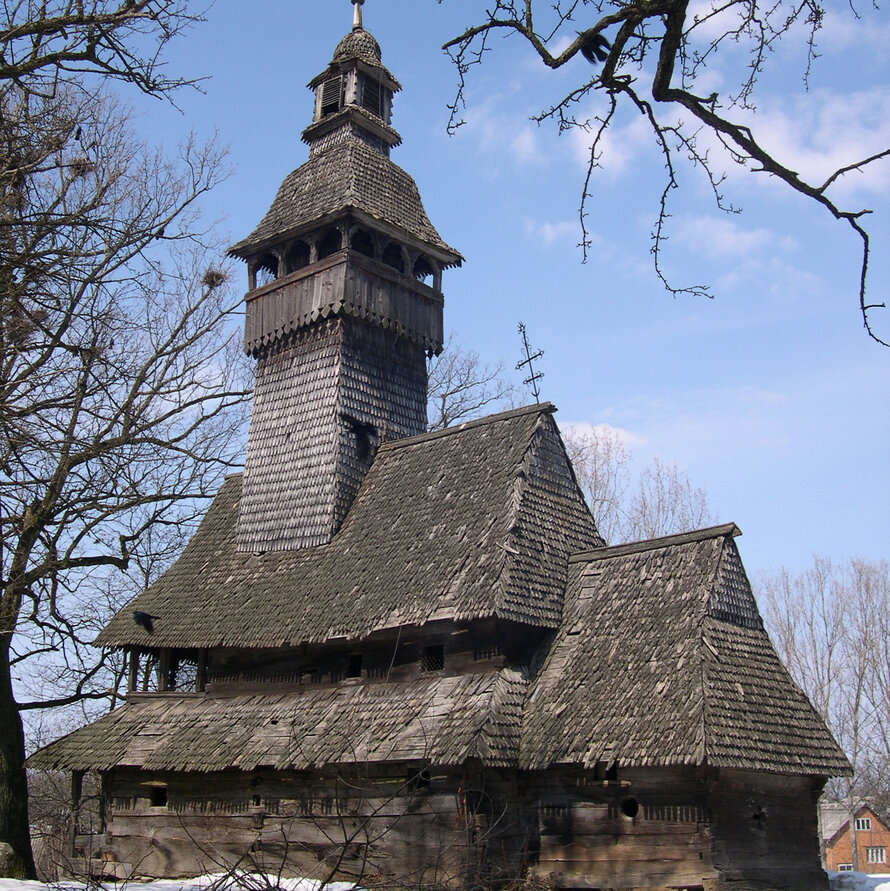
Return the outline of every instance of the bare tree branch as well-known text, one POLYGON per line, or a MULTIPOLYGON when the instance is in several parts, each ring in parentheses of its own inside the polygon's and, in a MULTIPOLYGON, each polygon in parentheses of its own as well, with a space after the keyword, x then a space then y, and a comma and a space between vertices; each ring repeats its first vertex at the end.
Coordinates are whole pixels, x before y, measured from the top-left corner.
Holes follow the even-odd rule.
POLYGON ((674 286, 664 274, 660 260, 669 220, 669 196, 678 186, 674 159, 679 152, 706 175, 719 208, 732 212, 737 209, 724 203, 720 188, 723 178, 697 143, 703 135, 715 137, 734 162, 752 171, 767 174, 824 208, 838 221, 848 224, 863 246, 858 289, 859 311, 869 337, 888 347, 871 322, 874 309, 885 308, 885 302, 867 300, 870 238, 862 221, 869 209, 843 207, 828 191, 843 177, 890 158, 890 147, 842 165, 820 183, 809 182, 761 144, 748 124, 723 112, 718 93, 699 97, 689 88, 723 44, 731 41, 747 48, 748 62, 726 104, 729 109, 755 110, 755 87, 776 44, 802 29, 807 43, 806 79, 817 56, 816 39, 826 13, 819 0, 781 0, 767 4, 754 0, 716 0, 691 15, 689 0, 590 0, 549 6, 529 0, 498 0, 477 14, 479 21, 443 45, 456 66, 458 82, 449 125, 450 133, 462 124, 468 73, 490 53, 489 38, 496 33, 523 38, 548 69, 561 68, 585 48, 609 46, 603 35, 618 26, 599 72, 571 91, 535 120, 555 119, 560 130, 578 127, 594 132, 579 210, 585 259, 590 241, 586 226, 586 204, 591 195, 592 174, 599 165, 603 134, 611 124, 622 99, 645 118, 665 159, 666 180, 652 234, 652 250, 657 273, 669 292, 711 296, 704 285, 674 286), (578 13, 591 11, 596 19, 557 55, 550 52, 548 42, 558 34, 565 34, 578 13), (607 109, 594 123, 575 117, 572 110, 583 100, 599 92, 605 95, 607 109), (648 78, 653 102, 692 114, 693 124, 671 122, 642 95, 637 84, 648 78), (534 17, 536 13, 548 21, 543 30, 534 17))

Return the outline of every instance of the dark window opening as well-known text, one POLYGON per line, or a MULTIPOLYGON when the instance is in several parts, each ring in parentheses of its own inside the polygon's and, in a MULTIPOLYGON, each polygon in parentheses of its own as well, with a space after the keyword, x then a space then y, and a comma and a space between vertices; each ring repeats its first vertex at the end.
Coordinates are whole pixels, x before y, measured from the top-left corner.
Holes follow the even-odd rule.
POLYGON ((413 272, 414 278, 425 283, 434 277, 434 271, 428 260, 422 256, 415 261, 413 272))
POLYGON ((318 244, 318 259, 321 260, 341 250, 342 244, 341 233, 336 229, 331 229, 318 244))
POLYGON ((347 678, 357 678, 362 676, 362 654, 354 654, 349 656, 349 661, 347 673, 347 678))
POLYGON ((152 807, 167 807, 168 799, 167 786, 152 786, 150 789, 150 803, 152 807))
POLYGON ((286 268, 289 273, 296 271, 308 265, 310 261, 310 250, 309 245, 304 242, 298 242, 291 247, 286 256, 286 268))
POLYGON ((300 669, 300 683, 316 684, 321 682, 321 673, 319 669, 315 667, 304 667, 300 669))
POLYGON ((400 246, 396 244, 390 244, 384 251, 382 258, 384 263, 396 269, 400 272, 404 272, 405 265, 403 252, 400 246))
POLYGON ((413 791, 428 789, 431 787, 431 775, 428 768, 423 768, 409 776, 407 783, 408 788, 413 791))
POLYGON ((363 423, 353 419, 347 419, 351 427, 356 440, 356 454, 360 461, 366 461, 373 458, 376 453, 379 442, 379 437, 377 429, 371 424, 363 423))
POLYGON ((171 663, 168 678, 167 689, 173 691, 189 691, 197 689, 198 673, 198 667, 197 660, 180 655, 174 654, 171 663))
POLYGON ((372 258, 374 257, 374 246, 373 241, 369 233, 362 229, 357 229, 352 233, 351 240, 351 248, 357 252, 372 258))
POLYGON ((444 669, 444 645, 438 644, 424 647, 421 655, 420 666, 421 671, 426 672, 438 671, 444 669))
POLYGON ((261 795, 255 793, 252 797, 252 804, 256 807, 261 806, 261 795))
POLYGON ((616 761, 611 764, 607 766, 607 762, 598 762, 595 766, 595 779, 600 781, 613 782, 618 780, 618 766, 616 761))
POLYGON ((639 803, 634 797, 624 799, 621 803, 621 811, 624 816, 631 818, 636 817, 639 811, 639 803))
POLYGON ((325 82, 322 87, 321 108, 321 115, 325 116, 339 111, 342 103, 342 78, 339 76, 325 82))
POLYGON ((375 116, 383 118, 383 109, 384 97, 382 84, 378 81, 369 77, 364 77, 362 86, 361 105, 375 116))

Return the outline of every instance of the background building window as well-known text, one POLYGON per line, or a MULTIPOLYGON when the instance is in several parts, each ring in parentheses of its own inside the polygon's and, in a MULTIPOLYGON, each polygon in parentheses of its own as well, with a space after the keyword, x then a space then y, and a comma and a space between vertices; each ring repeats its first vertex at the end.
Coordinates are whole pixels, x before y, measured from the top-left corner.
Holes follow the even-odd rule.
POLYGON ((857 831, 870 831, 872 827, 870 818, 856 818, 855 823, 855 827, 857 831))
POLYGON ((873 864, 884 863, 886 859, 886 848, 882 846, 880 847, 866 847, 866 862, 873 864))

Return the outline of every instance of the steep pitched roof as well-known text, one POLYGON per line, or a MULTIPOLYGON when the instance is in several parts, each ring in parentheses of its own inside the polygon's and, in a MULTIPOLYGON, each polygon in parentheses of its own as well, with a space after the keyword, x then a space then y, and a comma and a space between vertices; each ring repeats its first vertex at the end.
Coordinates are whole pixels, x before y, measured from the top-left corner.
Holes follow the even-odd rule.
POLYGON ((605 549, 572 558, 563 622, 530 692, 522 734, 520 764, 535 769, 561 762, 592 764, 616 761, 625 766, 704 765, 821 775, 848 774, 849 764, 822 721, 781 664, 765 632, 732 536, 739 532, 732 524, 693 533, 605 549))
POLYGON ((29 766, 48 769, 101 770, 129 766, 152 770, 209 772, 235 768, 305 769, 339 763, 421 761, 454 766, 474 758, 491 767, 515 764, 518 748, 521 705, 526 683, 516 670, 503 669, 486 673, 448 677, 435 676, 396 684, 362 684, 218 698, 196 695, 141 695, 95 722, 55 742, 31 756, 29 766))
POLYGON ((379 151, 356 138, 348 138, 311 157, 307 162, 287 176, 279 189, 271 207, 253 232, 230 249, 231 254, 246 259, 268 244, 282 241, 306 228, 317 226, 320 220, 333 218, 353 210, 362 212, 372 219, 389 226, 415 240, 439 249, 447 254, 452 264, 461 262, 461 255, 443 241, 427 216, 417 187, 412 177, 379 151))
POLYGON ((113 618, 96 641, 102 645, 156 647, 272 646, 320 642, 334 638, 361 639, 377 631, 439 619, 467 620, 494 617, 554 629, 560 620, 569 553, 602 545, 568 462, 549 405, 515 410, 441 431, 382 445, 342 527, 330 544, 302 550, 253 554, 238 550, 236 538, 241 476, 229 477, 178 562, 153 586, 113 618), (133 622, 133 608, 158 616, 152 635, 133 622))

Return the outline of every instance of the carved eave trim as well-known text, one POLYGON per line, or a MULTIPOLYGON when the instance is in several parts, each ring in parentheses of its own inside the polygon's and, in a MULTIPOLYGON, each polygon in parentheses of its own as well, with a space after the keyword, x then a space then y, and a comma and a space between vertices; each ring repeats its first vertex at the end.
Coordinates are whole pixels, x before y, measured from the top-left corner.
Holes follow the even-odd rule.
POLYGON ((352 122, 390 146, 395 147, 401 144, 402 140, 401 135, 394 129, 360 106, 351 104, 333 114, 328 115, 307 127, 300 136, 307 145, 348 122, 352 122))

